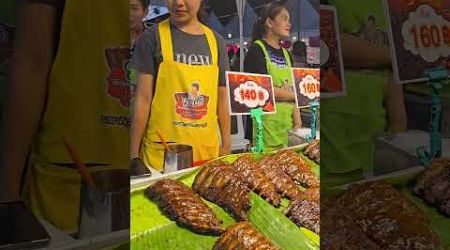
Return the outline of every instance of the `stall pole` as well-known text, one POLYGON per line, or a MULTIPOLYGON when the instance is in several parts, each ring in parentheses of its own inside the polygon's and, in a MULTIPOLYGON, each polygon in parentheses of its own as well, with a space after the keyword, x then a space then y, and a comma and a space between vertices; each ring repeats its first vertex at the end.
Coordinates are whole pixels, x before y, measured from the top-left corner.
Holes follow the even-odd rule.
POLYGON ((239 23, 239 31, 240 55, 240 69, 241 73, 243 71, 244 57, 244 52, 243 48, 244 44, 243 37, 243 19, 244 11, 246 3, 246 0, 236 0, 237 11, 238 15, 239 23))

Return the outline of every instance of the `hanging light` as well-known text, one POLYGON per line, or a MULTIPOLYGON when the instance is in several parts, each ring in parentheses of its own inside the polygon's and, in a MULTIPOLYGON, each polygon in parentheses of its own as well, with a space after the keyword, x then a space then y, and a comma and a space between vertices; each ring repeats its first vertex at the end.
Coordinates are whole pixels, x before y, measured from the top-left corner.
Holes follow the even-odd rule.
POLYGON ((228 33, 228 38, 231 39, 232 38, 232 34, 230 33, 228 33))

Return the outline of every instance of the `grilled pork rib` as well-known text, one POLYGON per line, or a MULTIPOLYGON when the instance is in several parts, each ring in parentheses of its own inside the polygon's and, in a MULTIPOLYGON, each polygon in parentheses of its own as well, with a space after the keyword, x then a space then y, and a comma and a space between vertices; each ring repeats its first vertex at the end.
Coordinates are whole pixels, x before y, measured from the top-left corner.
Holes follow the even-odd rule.
POLYGON ((300 192, 299 197, 300 198, 305 200, 309 200, 314 201, 320 203, 320 188, 309 188, 302 192, 300 192))
POLYGON ((298 226, 307 228, 312 231, 318 234, 320 233, 320 204, 316 202, 309 200, 297 199, 292 201, 288 207, 285 212, 286 216, 298 226))
POLYGON ((375 181, 352 185, 348 191, 338 198, 338 202, 350 212, 349 216, 353 219, 372 240, 383 249, 442 249, 438 239, 430 227, 428 222, 425 216, 417 206, 386 181, 375 181))
POLYGON ((306 161, 298 154, 291 150, 282 150, 271 156, 279 165, 283 170, 286 173, 295 181, 301 185, 307 188, 312 187, 319 187, 320 183, 317 176, 313 173, 310 167, 306 161))
POLYGON ((161 210, 171 219, 176 221, 180 225, 188 228, 197 233, 211 234, 215 234, 217 235, 223 232, 223 228, 221 228, 221 222, 207 205, 203 202, 199 196, 194 193, 191 189, 179 181, 170 179, 165 179, 157 182, 146 189, 145 194, 158 205, 161 210))
POLYGON ((429 204, 437 207, 440 212, 446 216, 450 217, 450 160, 444 159, 434 159, 431 163, 419 176, 416 185, 413 190, 415 194, 425 200, 429 204))
POLYGON ((205 199, 222 207, 228 212, 232 214, 237 220, 245 220, 247 217, 247 212, 250 208, 250 197, 249 199, 250 190, 247 186, 234 171, 232 166, 224 163, 222 165, 206 166, 197 174, 193 184, 193 189, 205 199))
POLYGON ((381 250, 381 248, 367 236, 357 224, 353 221, 351 213, 337 202, 335 199, 331 198, 324 201, 322 205, 323 208, 321 212, 321 230, 320 234, 321 240, 320 248, 327 250, 334 250, 338 249, 355 250, 363 249, 368 250, 381 250))
POLYGON ((258 163, 254 161, 250 155, 243 155, 233 163, 233 165, 237 174, 248 186, 252 190, 256 193, 260 195, 267 201, 273 205, 278 206, 280 205, 281 199, 280 195, 276 192, 275 188, 272 184, 261 171, 259 167, 258 168, 258 163))
POLYGON ((299 196, 300 192, 299 188, 295 183, 279 166, 277 162, 270 157, 266 156, 260 161, 258 165, 260 170, 265 176, 273 185, 278 193, 283 197, 285 197, 289 199, 293 199, 299 196))
POLYGON ((278 248, 269 241, 266 237, 251 226, 249 222, 240 222, 228 228, 220 237, 218 241, 217 240, 212 250, 237 250, 241 249, 262 250, 278 250, 278 248))
POLYGON ((316 162, 320 164, 320 142, 319 140, 315 140, 307 146, 304 152, 305 155, 316 162))
POLYGON ((437 180, 437 177, 440 176, 442 171, 444 171, 448 164, 447 160, 441 159, 436 159, 432 161, 432 162, 420 175, 417 181, 416 185, 413 190, 414 194, 420 196, 424 195, 425 190, 430 186, 435 184, 437 180))

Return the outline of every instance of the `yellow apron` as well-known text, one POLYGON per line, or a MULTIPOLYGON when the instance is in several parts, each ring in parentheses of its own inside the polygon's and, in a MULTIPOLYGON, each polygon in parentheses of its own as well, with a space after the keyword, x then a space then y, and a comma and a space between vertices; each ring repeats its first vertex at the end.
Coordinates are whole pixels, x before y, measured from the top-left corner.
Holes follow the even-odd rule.
POLYGON ((162 170, 163 164, 164 151, 156 131, 159 130, 169 141, 193 146, 193 161, 197 162, 217 158, 219 149, 219 134, 217 117, 218 75, 219 75, 217 45, 213 32, 207 26, 202 26, 211 50, 212 65, 198 66, 188 65, 174 61, 169 20, 165 20, 158 25, 163 60, 159 67, 156 83, 156 88, 152 104, 150 117, 141 148, 140 156, 146 164, 158 170, 162 170))
POLYGON ((73 144, 83 161, 93 166, 91 172, 101 168, 128 168, 129 142, 129 99, 130 91, 128 77, 126 70, 130 55, 129 49, 128 16, 128 2, 121 0, 67 0, 64 9, 58 51, 49 79, 47 102, 36 140, 33 146, 23 190, 24 198, 35 214, 65 231, 73 231, 77 229, 80 189, 80 177, 63 145, 61 138, 66 135, 73 144))

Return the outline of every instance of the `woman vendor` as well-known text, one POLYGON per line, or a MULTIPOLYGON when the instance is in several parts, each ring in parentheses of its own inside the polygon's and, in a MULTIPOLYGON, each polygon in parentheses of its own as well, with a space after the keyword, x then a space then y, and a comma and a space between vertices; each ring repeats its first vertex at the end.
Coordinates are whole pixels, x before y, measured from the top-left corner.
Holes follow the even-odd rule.
MULTIPOLYGON (((288 39, 290 35, 291 26, 289 13, 286 7, 278 1, 267 5, 263 11, 261 16, 254 25, 252 37, 254 42, 250 47, 244 62, 244 71, 251 73, 267 74, 271 75, 273 80, 276 103, 276 114, 266 115, 263 116, 263 134, 264 150, 267 151, 279 149, 288 146, 288 131, 293 128, 301 128, 300 110, 295 107, 295 98, 294 83, 292 75, 292 57, 288 51, 279 44, 282 39, 288 39)), ((253 120, 253 136, 255 139, 256 133, 256 125, 253 120)))

